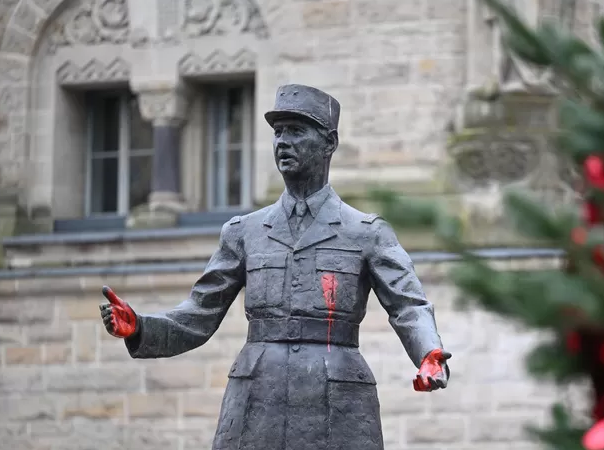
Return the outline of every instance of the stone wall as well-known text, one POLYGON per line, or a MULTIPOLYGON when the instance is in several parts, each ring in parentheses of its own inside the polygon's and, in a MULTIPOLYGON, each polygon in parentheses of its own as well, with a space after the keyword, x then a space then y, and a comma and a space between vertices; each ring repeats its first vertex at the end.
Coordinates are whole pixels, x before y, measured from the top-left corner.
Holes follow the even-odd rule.
MULTIPOLYGON (((234 304, 220 330, 204 347, 169 360, 144 361, 130 359, 122 342, 109 336, 100 324, 98 305, 102 300, 98 290, 106 282, 142 313, 171 308, 185 298, 195 274, 164 274, 105 278, 91 276, 66 279, 25 279, 0 281, 0 438, 4 449, 78 450, 87 449, 170 450, 209 449, 229 368, 245 340, 246 326, 241 298, 234 304)), ((416 266, 429 298, 435 303, 439 328, 445 344, 452 352, 450 387, 445 391, 428 394, 415 393, 410 383, 415 372, 377 300, 371 297, 368 315, 362 325, 361 350, 378 379, 386 450, 452 449, 461 450, 504 449, 526 450, 540 448, 524 436, 523 427, 527 422, 543 423, 548 406, 559 396, 552 386, 536 384, 523 373, 522 356, 536 340, 536 335, 518 329, 494 316, 479 311, 461 312, 454 308, 455 289, 442 278, 448 265, 420 264, 416 266)), ((543 267, 553 262, 538 260, 500 263, 508 267, 543 267)))

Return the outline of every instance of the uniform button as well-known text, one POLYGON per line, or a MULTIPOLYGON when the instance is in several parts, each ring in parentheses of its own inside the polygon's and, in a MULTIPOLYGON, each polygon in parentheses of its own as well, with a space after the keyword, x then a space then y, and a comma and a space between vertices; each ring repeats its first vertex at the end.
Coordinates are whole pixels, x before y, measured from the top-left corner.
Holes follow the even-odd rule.
POLYGON ((293 352, 298 352, 300 348, 300 345, 298 344, 293 344, 291 348, 293 352))
POLYGON ((296 280, 293 280, 292 282, 292 286, 295 287, 299 286, 300 283, 296 280))
POLYGON ((301 258, 299 254, 295 254, 293 258, 294 258, 295 261, 301 260, 299 259, 301 258))
POLYGON ((357 373, 358 379, 363 380, 365 377, 363 373, 361 372, 359 372, 357 373))

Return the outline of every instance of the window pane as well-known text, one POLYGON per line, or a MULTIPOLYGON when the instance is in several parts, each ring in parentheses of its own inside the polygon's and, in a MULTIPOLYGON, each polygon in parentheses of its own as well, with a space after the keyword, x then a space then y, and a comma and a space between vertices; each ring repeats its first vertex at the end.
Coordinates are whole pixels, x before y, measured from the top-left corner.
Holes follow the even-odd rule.
POLYGON ((241 189, 242 179, 241 168, 242 152, 238 150, 236 151, 228 151, 228 206, 237 206, 241 205, 241 189))
POLYGON ((152 156, 138 156, 130 158, 130 181, 129 202, 130 210, 147 202, 151 189, 152 167, 152 156))
POLYGON ((243 100, 243 89, 240 87, 228 89, 228 116, 229 138, 229 144, 238 143, 242 142, 242 128, 243 100))
POLYGON ((92 148, 93 152, 108 152, 117 151, 119 146, 119 122, 120 118, 119 109, 120 106, 119 97, 114 96, 102 97, 92 104, 94 109, 92 113, 93 121, 93 131, 92 148))
POLYGON ((135 150, 144 149, 153 149, 153 128, 152 123, 143 119, 140 113, 138 99, 133 96, 129 103, 130 109, 130 133, 131 139, 130 148, 135 150))
POLYGON ((91 191, 92 196, 91 203, 91 213, 95 214, 104 213, 115 213, 118 209, 118 162, 117 158, 92 159, 92 168, 91 191))

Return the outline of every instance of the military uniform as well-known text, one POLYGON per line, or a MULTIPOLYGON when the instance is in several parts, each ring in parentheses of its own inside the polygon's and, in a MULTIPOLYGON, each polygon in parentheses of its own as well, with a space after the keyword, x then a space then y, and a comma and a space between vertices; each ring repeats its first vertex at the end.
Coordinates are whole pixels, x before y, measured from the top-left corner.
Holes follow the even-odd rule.
POLYGON ((232 218, 222 229, 218 249, 209 262, 205 272, 194 286, 189 299, 170 312, 140 316, 140 333, 125 342, 133 358, 171 357, 203 345, 216 331, 238 293, 245 286, 245 310, 249 324, 247 342, 231 368, 213 446, 213 450, 383 450, 383 443, 375 377, 358 349, 359 325, 365 316, 369 292, 373 289, 414 364, 418 367, 426 354, 442 346, 435 324, 432 305, 427 301, 408 255, 399 244, 391 227, 377 215, 362 213, 343 202, 330 186, 326 186, 305 200, 307 229, 296 239, 292 230, 292 217, 296 211, 296 202, 286 191, 275 204, 245 216, 232 218))

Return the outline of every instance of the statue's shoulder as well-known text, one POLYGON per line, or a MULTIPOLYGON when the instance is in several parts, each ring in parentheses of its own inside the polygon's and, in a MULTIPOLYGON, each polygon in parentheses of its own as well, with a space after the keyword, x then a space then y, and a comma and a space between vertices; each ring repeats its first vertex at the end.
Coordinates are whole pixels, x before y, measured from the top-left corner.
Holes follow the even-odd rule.
POLYGON ((363 218, 361 220, 362 223, 369 224, 373 224, 376 220, 381 218, 381 216, 379 214, 375 213, 367 213, 369 214, 364 214, 363 218))
POLYGON ((376 220, 381 219, 380 215, 376 213, 369 213, 363 212, 342 201, 342 210, 345 215, 349 217, 349 220, 356 223, 369 224, 369 225, 373 224, 376 220))
POLYGON ((235 216, 225 223, 229 226, 241 223, 242 217, 240 216, 235 216))

